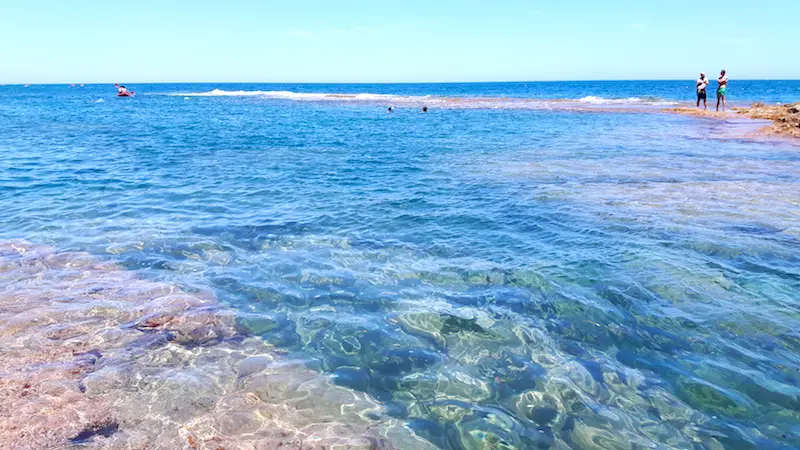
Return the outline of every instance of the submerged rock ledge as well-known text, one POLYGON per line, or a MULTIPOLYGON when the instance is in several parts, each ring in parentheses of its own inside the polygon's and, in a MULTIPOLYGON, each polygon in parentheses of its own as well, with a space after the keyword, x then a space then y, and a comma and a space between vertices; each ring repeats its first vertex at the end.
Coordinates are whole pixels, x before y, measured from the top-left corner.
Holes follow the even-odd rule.
POLYGON ((53 248, 17 241, 0 243, 0 447, 5 449, 80 448, 176 449, 358 448, 430 448, 430 444, 413 435, 397 421, 386 417, 381 406, 364 394, 333 385, 330 378, 285 359, 260 339, 237 331, 235 312, 225 308, 209 293, 188 293, 172 285, 143 280, 133 273, 85 253, 59 253, 53 248))
POLYGON ((739 107, 733 108, 733 112, 722 112, 710 111, 693 108, 673 108, 663 109, 664 112, 675 113, 685 115, 723 119, 727 119, 737 116, 743 116, 754 119, 769 120, 773 122, 760 130, 762 133, 769 134, 800 138, 800 104, 766 105, 761 102, 757 102, 748 107, 739 107))

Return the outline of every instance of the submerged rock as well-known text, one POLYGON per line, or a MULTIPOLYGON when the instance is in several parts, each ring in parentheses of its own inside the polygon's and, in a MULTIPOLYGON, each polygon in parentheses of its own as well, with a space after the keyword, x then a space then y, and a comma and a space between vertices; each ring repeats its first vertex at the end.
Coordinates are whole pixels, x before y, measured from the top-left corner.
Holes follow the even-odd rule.
MULTIPOLYGON (((766 105, 762 102, 757 102, 748 107, 733 108, 735 114, 741 115, 754 119, 770 120, 774 122, 760 130, 767 134, 777 134, 796 138, 800 138, 800 104, 770 105, 766 105)), ((727 120, 731 118, 733 114, 724 112, 708 111, 692 108, 672 108, 663 110, 667 112, 685 115, 705 117, 727 120)))
MULTIPOLYGON (((149 449, 288 448, 431 448, 429 443, 404 428, 367 395, 334 384, 330 378, 305 368, 303 364, 288 363, 260 338, 243 336, 237 330, 236 313, 221 307, 213 297, 185 293, 173 286, 141 280, 132 273, 82 253, 57 253, 54 249, 17 241, 0 244, 0 347, 0 448, 19 450, 68 447, 149 449)), ((400 350, 389 356, 389 364, 428 364, 425 355, 413 356, 400 350)), ((237 323, 251 334, 268 330, 271 323, 242 320, 237 323)))

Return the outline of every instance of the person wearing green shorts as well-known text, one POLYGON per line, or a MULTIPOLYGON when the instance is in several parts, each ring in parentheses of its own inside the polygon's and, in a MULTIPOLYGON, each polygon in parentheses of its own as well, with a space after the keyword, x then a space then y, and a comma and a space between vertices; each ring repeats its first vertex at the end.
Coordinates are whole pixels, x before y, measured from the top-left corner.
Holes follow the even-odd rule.
POLYGON ((726 105, 726 95, 728 83, 728 78, 725 70, 722 70, 718 79, 717 100, 716 110, 719 111, 720 103, 722 104, 722 110, 725 111, 726 105))

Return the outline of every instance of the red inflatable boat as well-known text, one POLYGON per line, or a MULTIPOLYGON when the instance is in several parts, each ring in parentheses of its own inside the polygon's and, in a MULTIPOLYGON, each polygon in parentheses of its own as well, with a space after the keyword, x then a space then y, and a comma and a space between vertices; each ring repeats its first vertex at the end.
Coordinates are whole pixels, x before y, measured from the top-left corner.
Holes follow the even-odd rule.
MULTIPOLYGON (((116 95, 119 97, 133 97, 135 94, 135 92, 126 90, 126 92, 120 92, 116 95)), ((119 89, 121 87, 119 84, 115 84, 114 86, 119 89)))

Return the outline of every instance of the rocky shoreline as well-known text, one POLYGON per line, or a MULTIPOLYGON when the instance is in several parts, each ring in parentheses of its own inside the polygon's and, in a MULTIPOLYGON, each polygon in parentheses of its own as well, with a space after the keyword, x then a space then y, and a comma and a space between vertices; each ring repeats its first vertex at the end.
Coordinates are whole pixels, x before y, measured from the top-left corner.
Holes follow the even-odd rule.
POLYGON ((702 117, 714 118, 724 120, 739 116, 761 120, 769 120, 773 123, 762 128, 760 132, 766 134, 800 138, 800 104, 766 105, 761 102, 757 102, 747 107, 734 107, 732 112, 719 112, 686 107, 662 109, 663 112, 702 117))

